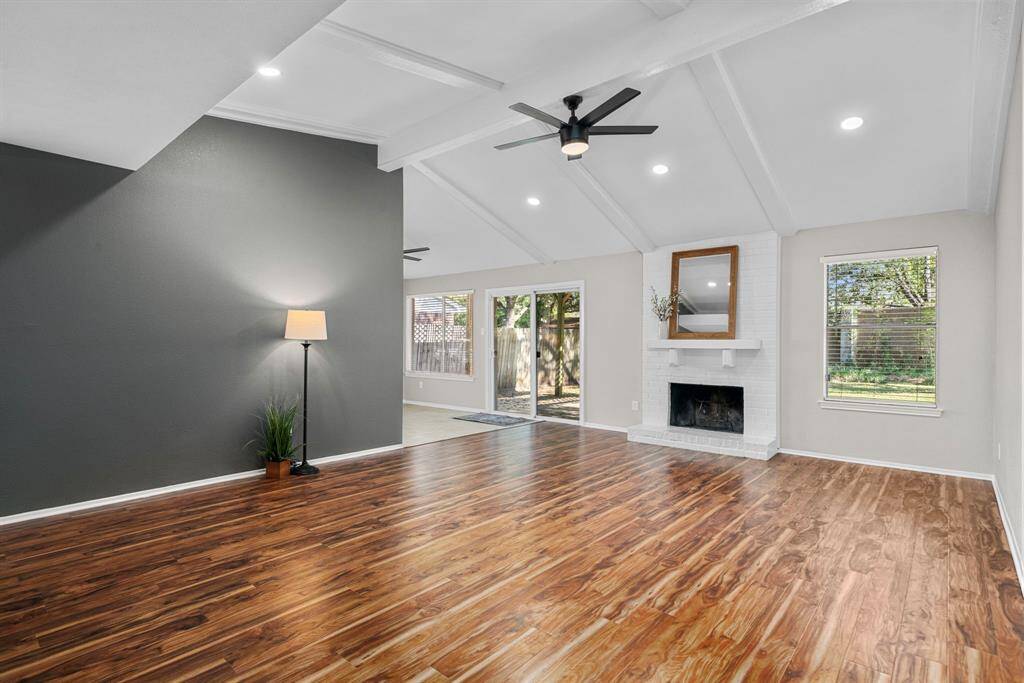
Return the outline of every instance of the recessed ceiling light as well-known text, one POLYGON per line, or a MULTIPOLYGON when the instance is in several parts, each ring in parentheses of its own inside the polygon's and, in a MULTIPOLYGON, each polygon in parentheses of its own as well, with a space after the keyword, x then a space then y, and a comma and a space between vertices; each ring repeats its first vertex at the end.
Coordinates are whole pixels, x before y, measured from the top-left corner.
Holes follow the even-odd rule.
POLYGON ((258 70, 259 75, 272 78, 277 77, 281 75, 281 71, 277 68, 272 66, 261 66, 258 70))
POLYGON ((843 130, 850 131, 860 128, 864 122, 862 118, 857 116, 849 117, 843 120, 840 125, 843 130))
POLYGON ((656 164, 651 169, 654 174, 661 175, 666 174, 669 170, 668 166, 663 164, 656 164))
POLYGON ((535 197, 528 197, 526 200, 529 205, 534 206, 539 206, 541 202, 540 202, 539 198, 535 197))
POLYGON ((714 281, 708 281, 707 284, 708 287, 711 288, 717 287, 717 283, 714 281))

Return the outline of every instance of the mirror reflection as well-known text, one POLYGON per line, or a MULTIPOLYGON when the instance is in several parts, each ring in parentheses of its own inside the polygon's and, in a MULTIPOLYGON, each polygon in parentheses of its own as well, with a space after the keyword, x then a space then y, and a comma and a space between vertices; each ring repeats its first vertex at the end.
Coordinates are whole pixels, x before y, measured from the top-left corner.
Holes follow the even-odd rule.
POLYGON ((673 288, 677 295, 677 312, 672 336, 686 338, 699 338, 703 336, 720 337, 731 334, 734 329, 733 317, 734 307, 733 291, 734 287, 735 246, 712 250, 703 250, 698 254, 690 255, 686 252, 678 252, 674 255, 673 272, 673 288), (706 253, 713 250, 718 253, 706 253))

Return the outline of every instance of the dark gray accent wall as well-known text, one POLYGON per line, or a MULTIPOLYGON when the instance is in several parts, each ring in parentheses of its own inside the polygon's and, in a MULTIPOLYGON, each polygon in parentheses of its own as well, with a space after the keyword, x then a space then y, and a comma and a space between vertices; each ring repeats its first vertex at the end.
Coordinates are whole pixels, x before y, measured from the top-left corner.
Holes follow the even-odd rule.
POLYGON ((247 448, 262 403, 271 395, 298 396, 301 392, 302 348, 282 338, 287 308, 326 309, 330 339, 311 347, 310 458, 400 443, 402 387, 402 176, 377 170, 374 146, 209 118, 201 119, 141 169, 134 172, 0 144, 0 486, 0 516, 243 471, 260 466, 252 448, 247 448))

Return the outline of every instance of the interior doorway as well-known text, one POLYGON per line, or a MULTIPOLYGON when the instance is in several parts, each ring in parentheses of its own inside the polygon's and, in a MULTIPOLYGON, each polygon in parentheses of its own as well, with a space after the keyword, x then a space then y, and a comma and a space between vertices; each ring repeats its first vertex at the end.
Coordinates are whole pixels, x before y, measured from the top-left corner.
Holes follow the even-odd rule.
POLYGON ((557 284, 486 291, 490 319, 488 344, 490 367, 488 371, 490 407, 494 412, 578 423, 582 421, 583 405, 584 292, 582 283, 562 283, 557 284))

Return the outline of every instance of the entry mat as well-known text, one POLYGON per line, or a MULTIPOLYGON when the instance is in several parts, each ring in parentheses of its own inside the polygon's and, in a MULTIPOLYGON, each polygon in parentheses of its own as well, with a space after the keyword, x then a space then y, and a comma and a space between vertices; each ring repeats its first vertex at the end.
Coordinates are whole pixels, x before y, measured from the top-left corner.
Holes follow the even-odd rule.
POLYGON ((474 413, 455 417, 452 419, 475 422, 497 426, 511 426, 529 423, 534 421, 529 419, 517 417, 484 413, 474 413))

